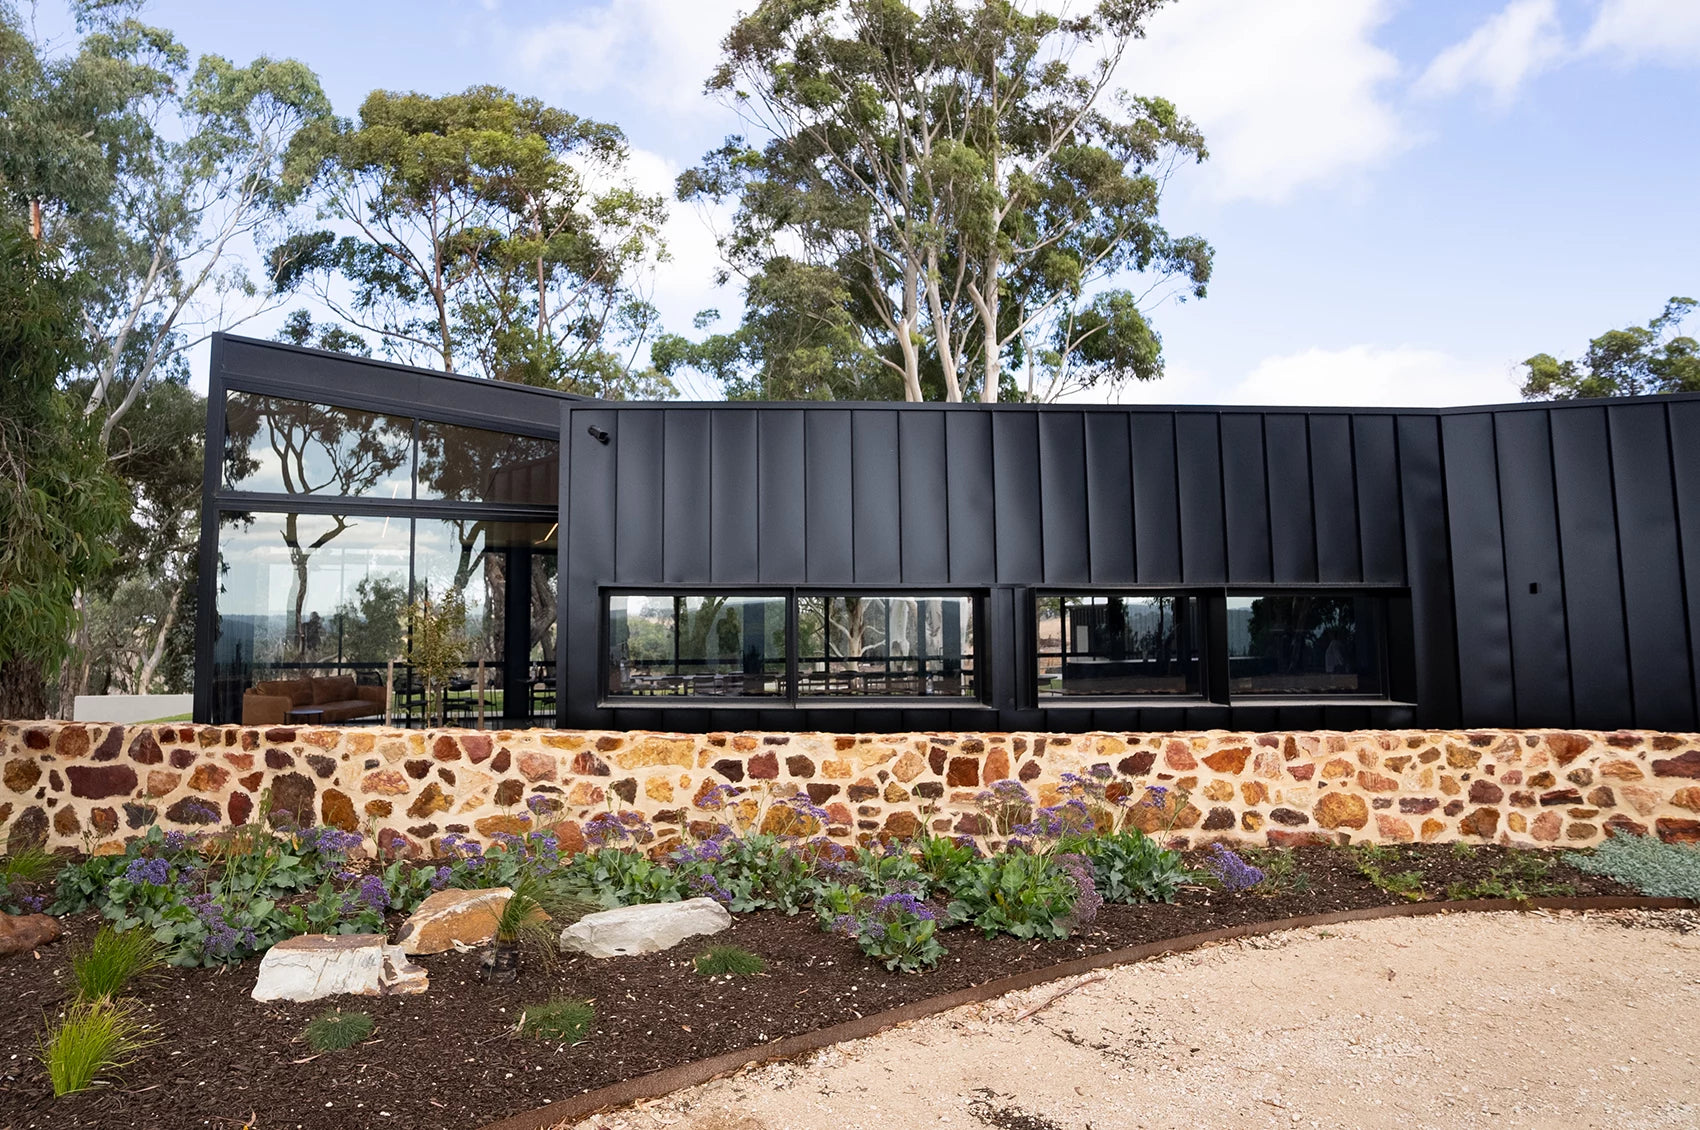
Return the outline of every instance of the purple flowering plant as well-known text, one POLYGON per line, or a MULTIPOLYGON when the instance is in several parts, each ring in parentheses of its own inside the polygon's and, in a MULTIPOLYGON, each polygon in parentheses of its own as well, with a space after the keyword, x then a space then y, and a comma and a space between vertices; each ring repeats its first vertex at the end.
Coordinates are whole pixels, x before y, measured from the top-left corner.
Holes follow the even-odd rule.
POLYGON ((1203 864, 1205 870, 1211 873, 1226 893, 1235 893, 1251 889, 1264 881, 1265 875, 1263 870, 1253 865, 1222 843, 1218 842, 1213 845, 1203 864))
POLYGON ((895 892, 875 897, 839 889, 844 910, 831 916, 831 931, 855 941, 862 952, 892 971, 918 972, 935 967, 947 951, 938 938, 938 915, 932 907, 913 893, 895 892))

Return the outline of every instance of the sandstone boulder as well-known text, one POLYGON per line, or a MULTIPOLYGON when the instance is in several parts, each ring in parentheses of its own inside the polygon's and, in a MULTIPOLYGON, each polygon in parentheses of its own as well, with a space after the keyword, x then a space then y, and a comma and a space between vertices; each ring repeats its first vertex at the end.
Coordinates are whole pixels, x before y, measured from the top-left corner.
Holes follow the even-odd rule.
POLYGON ((0 911, 0 957, 32 951, 43 945, 57 940, 61 936, 62 930, 59 921, 45 914, 10 915, 0 911))
POLYGON ((390 945, 382 934, 358 935, 305 935, 285 940, 269 949, 263 957, 252 998, 259 1001, 281 1000, 308 1001, 341 994, 373 996, 425 992, 429 981, 425 970, 408 962, 401 947, 390 945))
POLYGON ((480 945, 494 938, 497 919, 512 893, 506 886, 482 890, 448 889, 436 892, 427 897, 403 925, 397 937, 396 945, 409 955, 442 953, 454 949, 456 942, 466 945, 480 945))
POLYGON ((717 933, 731 925, 731 916, 722 905, 709 898, 696 898, 681 902, 636 905, 590 914, 564 929, 561 940, 562 948, 599 958, 645 954, 668 949, 689 937, 717 933))

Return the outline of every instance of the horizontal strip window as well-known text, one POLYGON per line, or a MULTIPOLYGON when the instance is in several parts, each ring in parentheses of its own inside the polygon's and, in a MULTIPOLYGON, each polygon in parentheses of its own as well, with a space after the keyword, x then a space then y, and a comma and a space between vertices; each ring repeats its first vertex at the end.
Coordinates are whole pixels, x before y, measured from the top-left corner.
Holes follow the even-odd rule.
POLYGON ((380 499, 385 501, 438 500, 554 508, 559 498, 559 444, 553 440, 232 390, 226 393, 222 480, 225 490, 266 495, 380 499))
POLYGON ((1041 702, 1057 699, 1150 697, 1164 699, 1203 697, 1200 645, 1200 599, 1186 593, 1059 593, 1040 596, 1037 603, 1037 694, 1041 702))
POLYGON ((784 699, 790 695, 787 646, 787 596, 779 593, 652 593, 610 595, 606 605, 607 662, 605 692, 610 697, 736 699, 784 699))
POLYGON ((971 596, 844 593, 804 595, 798 598, 798 677, 800 698, 845 697, 913 698, 922 697, 974 698, 974 605, 971 596))
POLYGON ((1387 599, 1384 595, 1308 591, 1228 595, 1226 599, 1226 640, 1230 697, 1238 698, 1386 697, 1388 693, 1386 643, 1387 599))

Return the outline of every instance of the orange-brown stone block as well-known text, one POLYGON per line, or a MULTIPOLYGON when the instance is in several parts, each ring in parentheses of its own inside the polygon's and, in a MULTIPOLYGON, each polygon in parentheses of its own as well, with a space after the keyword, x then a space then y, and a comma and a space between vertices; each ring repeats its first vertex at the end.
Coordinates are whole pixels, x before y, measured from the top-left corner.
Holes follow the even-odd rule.
POLYGON ((1204 757, 1204 764, 1219 773, 1236 775, 1244 771, 1247 762, 1252 753, 1248 746, 1233 746, 1223 748, 1204 757))
POLYGON ((1415 839, 1414 831, 1406 820, 1383 813, 1378 813, 1376 817, 1378 835, 1384 840, 1395 842, 1411 842, 1415 839))
POLYGON ((370 772, 362 779, 361 791, 366 794, 379 794, 393 796, 405 795, 411 790, 407 779, 401 772, 391 769, 370 772))
POLYGON ((1364 828, 1368 822, 1368 808, 1363 798, 1348 793, 1331 791, 1317 802, 1314 812, 1318 824, 1325 828, 1364 828))

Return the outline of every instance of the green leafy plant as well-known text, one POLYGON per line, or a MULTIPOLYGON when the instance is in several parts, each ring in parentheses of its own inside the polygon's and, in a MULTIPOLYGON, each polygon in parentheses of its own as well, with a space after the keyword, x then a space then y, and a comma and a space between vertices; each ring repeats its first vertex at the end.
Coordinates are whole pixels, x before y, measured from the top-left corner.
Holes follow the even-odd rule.
POLYGON ((320 1053, 346 1049, 368 1039, 374 1028, 373 1018, 365 1012, 344 1012, 338 1009, 332 1009, 321 1014, 308 1023, 303 1033, 303 1039, 314 1051, 320 1053))
POLYGON ((613 847, 604 847, 578 853, 563 864, 551 882, 561 891, 609 908, 646 903, 678 901, 684 897, 684 881, 673 869, 649 859, 642 852, 613 847))
POLYGON ((575 1044, 581 1042, 589 1033, 595 1022, 595 1009, 589 1002, 569 998, 554 998, 545 1003, 525 1007, 519 1026, 520 1035, 563 1044, 575 1044))
POLYGON ((1071 932, 1072 913, 1078 888, 1049 855, 1036 856, 1018 852, 1002 854, 979 862, 966 877, 947 909, 951 923, 968 922, 990 936, 1000 932, 1023 938, 1064 938, 1071 932))
POLYGON ((118 997, 130 983, 155 971, 164 964, 162 948, 151 934, 139 930, 119 931, 104 923, 97 931, 88 948, 71 956, 72 975, 78 989, 78 999, 85 1002, 118 997))
POLYGON ((1380 890, 1413 901, 1421 901, 1428 898, 1422 871, 1415 869, 1397 872, 1383 866, 1397 860, 1397 854, 1391 847, 1367 844, 1346 849, 1357 871, 1380 890))
POLYGON ((765 971, 767 963, 760 956, 740 947, 731 945, 716 945, 694 958, 693 966, 696 973, 706 977, 725 976, 754 976, 765 971))
POLYGON ((1456 841, 1451 845, 1450 852, 1455 858, 1464 859, 1473 858, 1476 854, 1476 847, 1464 841, 1456 841))
POLYGON ((1244 851, 1245 858, 1264 873, 1264 879, 1252 889, 1255 893, 1271 896, 1308 893, 1311 889, 1310 877, 1299 868, 1297 860, 1292 852, 1273 848, 1249 848, 1244 851))
POLYGON ((1700 899, 1700 846, 1666 843, 1654 837, 1614 834, 1591 852, 1567 853, 1563 860, 1582 871, 1612 878, 1652 897, 1677 897, 1700 899))
POLYGON ((1551 878, 1552 860, 1537 852, 1513 852, 1502 866, 1493 868, 1486 878, 1456 882, 1448 885, 1446 893, 1449 900, 1500 898, 1522 901, 1537 897, 1548 897, 1574 894, 1574 886, 1551 878))
POLYGON ((915 895, 899 892, 880 896, 852 895, 850 912, 835 918, 832 931, 855 940, 863 953, 884 965, 890 971, 917 972, 934 967, 947 951, 937 938, 938 924, 935 912, 915 895))
POLYGON ((446 690, 455 672, 464 666, 467 647, 465 628, 466 606, 460 590, 452 590, 434 602, 429 596, 423 596, 409 604, 408 617, 410 641, 409 658, 415 674, 423 684, 428 698, 427 717, 442 717, 446 690))
POLYGON ((1091 862, 1097 891, 1106 902, 1117 903, 1172 902, 1188 874, 1179 853, 1162 847, 1150 837, 1131 827, 1113 834, 1071 838, 1063 843, 1064 850, 1082 855, 1091 862))
POLYGON ((112 1074, 131 1064, 140 1052, 155 1041, 137 1017, 135 1005, 130 1001, 102 998, 73 1004, 59 1021, 49 1026, 41 1051, 56 1097, 87 1089, 100 1077, 112 1074))

